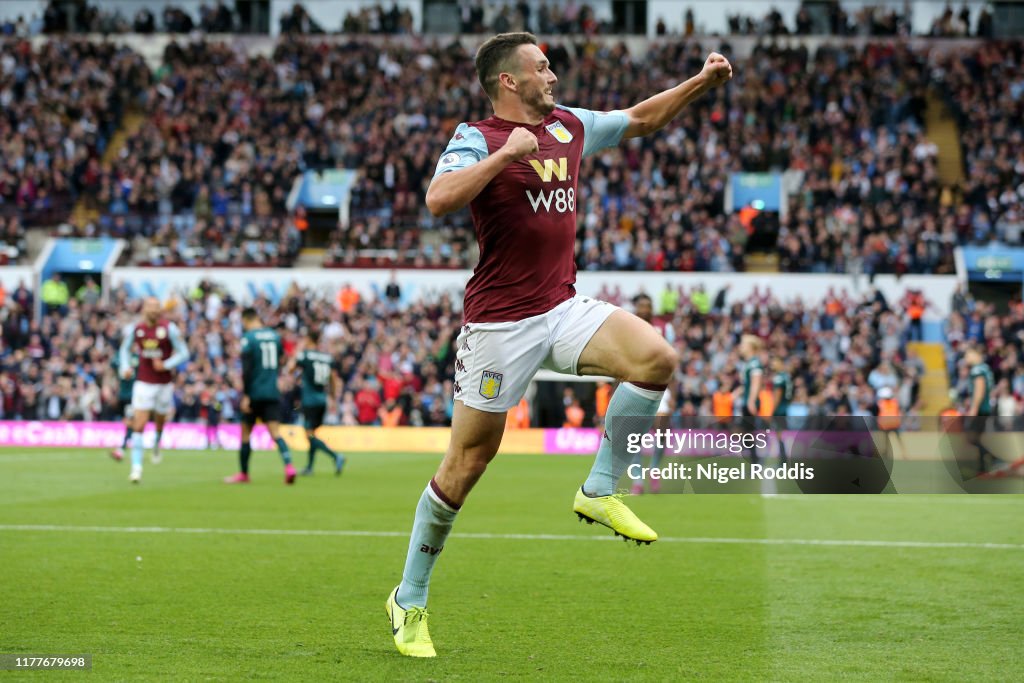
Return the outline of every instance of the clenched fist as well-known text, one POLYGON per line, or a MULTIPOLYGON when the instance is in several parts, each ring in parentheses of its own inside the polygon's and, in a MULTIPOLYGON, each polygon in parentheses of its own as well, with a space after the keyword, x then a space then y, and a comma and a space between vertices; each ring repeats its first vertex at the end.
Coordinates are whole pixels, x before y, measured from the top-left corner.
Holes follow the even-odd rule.
POLYGON ((525 128, 517 127, 510 134, 504 146, 505 148, 515 162, 529 155, 537 152, 539 148, 536 136, 525 128))
POLYGON ((708 57, 702 69, 701 74, 711 87, 716 87, 725 83, 732 78, 732 68, 728 60, 722 55, 716 52, 712 52, 708 57))

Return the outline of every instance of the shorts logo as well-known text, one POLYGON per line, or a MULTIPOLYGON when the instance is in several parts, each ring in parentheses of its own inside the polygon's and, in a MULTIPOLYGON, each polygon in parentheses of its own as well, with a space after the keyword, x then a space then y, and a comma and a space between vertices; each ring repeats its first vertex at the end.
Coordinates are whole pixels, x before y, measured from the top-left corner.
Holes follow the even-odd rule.
POLYGON ((480 395, 487 399, 494 399, 499 395, 503 374, 489 371, 484 371, 482 377, 479 391, 480 395))
POLYGON ((556 122, 545 127, 559 143, 567 144, 573 140, 573 135, 565 128, 561 122, 556 122))

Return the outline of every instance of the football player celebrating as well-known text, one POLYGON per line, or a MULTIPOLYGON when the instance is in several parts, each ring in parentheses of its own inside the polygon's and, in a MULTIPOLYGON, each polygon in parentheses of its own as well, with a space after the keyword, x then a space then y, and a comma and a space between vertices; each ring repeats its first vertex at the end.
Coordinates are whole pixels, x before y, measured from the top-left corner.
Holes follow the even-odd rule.
POLYGON ((624 139, 650 134, 666 126, 689 102, 732 78, 732 67, 723 55, 712 53, 699 74, 624 111, 600 112, 556 106, 554 91, 558 79, 532 33, 508 33, 495 36, 481 45, 476 57, 477 76, 493 107, 494 115, 480 122, 460 124, 439 162, 425 199, 429 210, 437 217, 469 206, 480 247, 480 259, 465 291, 464 326, 458 340, 451 439, 443 461, 419 499, 401 583, 385 601, 396 645, 404 655, 426 657, 436 655, 427 628, 426 604, 430 577, 458 511, 500 447, 508 410, 519 403, 535 373, 542 367, 567 374, 612 376, 621 382, 608 406, 605 435, 589 476, 576 492, 572 510, 581 518, 607 526, 622 537, 647 544, 658 538, 615 494, 615 486, 631 460, 622 438, 614 438, 615 426, 630 416, 630 429, 648 432, 678 361, 674 350, 647 322, 608 303, 576 294, 574 286, 577 189, 582 159, 624 139))

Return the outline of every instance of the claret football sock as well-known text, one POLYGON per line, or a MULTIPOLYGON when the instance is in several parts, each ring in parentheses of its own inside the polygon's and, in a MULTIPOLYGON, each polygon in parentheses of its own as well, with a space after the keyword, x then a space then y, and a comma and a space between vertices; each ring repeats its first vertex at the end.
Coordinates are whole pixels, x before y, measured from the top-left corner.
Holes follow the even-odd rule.
POLYGON ((433 568, 451 529, 459 508, 449 500, 432 479, 422 494, 417 507, 403 576, 396 598, 398 604, 405 608, 426 606, 429 581, 433 568))
POLYGON ((605 419, 606 437, 602 439, 593 467, 583 487, 584 494, 594 497, 614 494, 616 484, 634 457, 625 451, 624 439, 620 445, 622 452, 618 453, 613 452, 612 430, 616 428, 625 428, 638 433, 646 433, 652 427, 665 387, 660 385, 647 385, 639 386, 624 381, 615 391, 609 404, 605 419))

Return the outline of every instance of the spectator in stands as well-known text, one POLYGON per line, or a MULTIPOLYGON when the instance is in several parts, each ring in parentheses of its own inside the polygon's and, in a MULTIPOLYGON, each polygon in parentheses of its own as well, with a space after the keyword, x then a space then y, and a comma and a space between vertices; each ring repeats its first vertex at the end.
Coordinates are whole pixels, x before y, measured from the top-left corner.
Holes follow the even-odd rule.
POLYGON ((136 33, 145 34, 152 34, 156 29, 155 22, 155 18, 153 14, 149 9, 144 7, 137 12, 133 21, 133 29, 136 33))
POLYGON ((395 271, 392 271, 389 282, 385 290, 385 297, 391 310, 397 311, 402 299, 401 289, 397 281, 397 275, 395 271))
POLYGON ((195 25, 192 17, 181 9, 170 5, 166 5, 163 11, 163 24, 164 30, 170 33, 189 33, 194 29, 195 25))
POLYGON ((99 286, 91 276, 86 276, 83 283, 75 293, 76 300, 80 303, 91 307, 96 305, 100 301, 101 291, 99 286))
POLYGON ((204 2, 200 5, 199 10, 200 27, 203 31, 213 33, 228 33, 232 31, 233 27, 233 18, 231 10, 225 5, 223 0, 216 0, 215 4, 211 7, 204 2))
POLYGON ((62 279, 60 273, 55 272, 42 285, 41 297, 44 307, 44 314, 48 314, 51 312, 57 312, 62 316, 67 313, 67 307, 70 296, 69 290, 67 285, 62 279))
POLYGON ((280 30, 282 34, 297 33, 303 34, 320 33, 324 32, 322 28, 318 25, 308 13, 305 8, 301 3, 295 3, 292 8, 290 13, 282 15, 280 19, 280 30))
MULTIPOLYGON (((329 264, 471 267, 476 249, 466 211, 437 221, 423 209, 422 195, 436 164, 429 151, 442 145, 456 122, 481 117, 465 94, 442 83, 435 92, 426 92, 424 74, 441 73, 453 83, 472 80, 472 56, 459 46, 379 45, 353 38, 341 48, 284 38, 270 56, 249 57, 219 43, 169 44, 160 70, 149 72, 140 56, 115 46, 53 40, 35 52, 27 42, 0 45, 0 149, 0 216, 12 216, 0 238, 22 255, 25 225, 68 216, 73 200, 102 213, 96 222, 78 221, 71 234, 112 234, 134 240, 136 261, 203 266, 228 263, 291 265, 302 241, 284 206, 289 186, 303 170, 337 165, 358 171, 351 202, 351 225, 330 236, 329 264), (102 162, 103 151, 128 102, 141 103, 146 120, 113 164, 102 162), (36 113, 16 80, 19 73, 28 75, 24 91, 40 93, 48 104, 42 112, 75 111, 79 119, 36 113), (46 87, 70 76, 72 87, 46 87), (44 125, 23 126, 29 117, 43 119, 44 125)), ((782 271, 901 273, 954 272, 953 253, 957 244, 999 237, 1012 242, 1024 231, 1024 165, 1017 163, 1023 141, 1012 124, 1024 115, 1020 43, 933 54, 890 43, 869 43, 863 47, 757 46, 719 99, 703 100, 664 133, 587 159, 579 192, 578 268, 589 270, 742 270, 753 239, 742 222, 724 212, 725 187, 732 171, 787 172, 802 182, 778 228, 777 254, 782 271), (968 173, 963 189, 943 187, 937 178, 937 147, 923 133, 926 88, 934 76, 958 111, 968 173), (884 91, 869 86, 876 77, 897 85, 884 91)), ((652 76, 700 59, 705 48, 695 44, 658 45, 640 56, 619 43, 597 44, 550 44, 549 57, 560 68, 566 98, 595 109, 610 109, 652 90, 652 76)), ((593 13, 583 4, 537 7, 519 3, 509 11, 527 21, 581 31, 593 13)), ((220 4, 205 7, 208 26, 224 13, 220 4)), ((463 18, 472 24, 477 3, 463 5, 463 18)))

